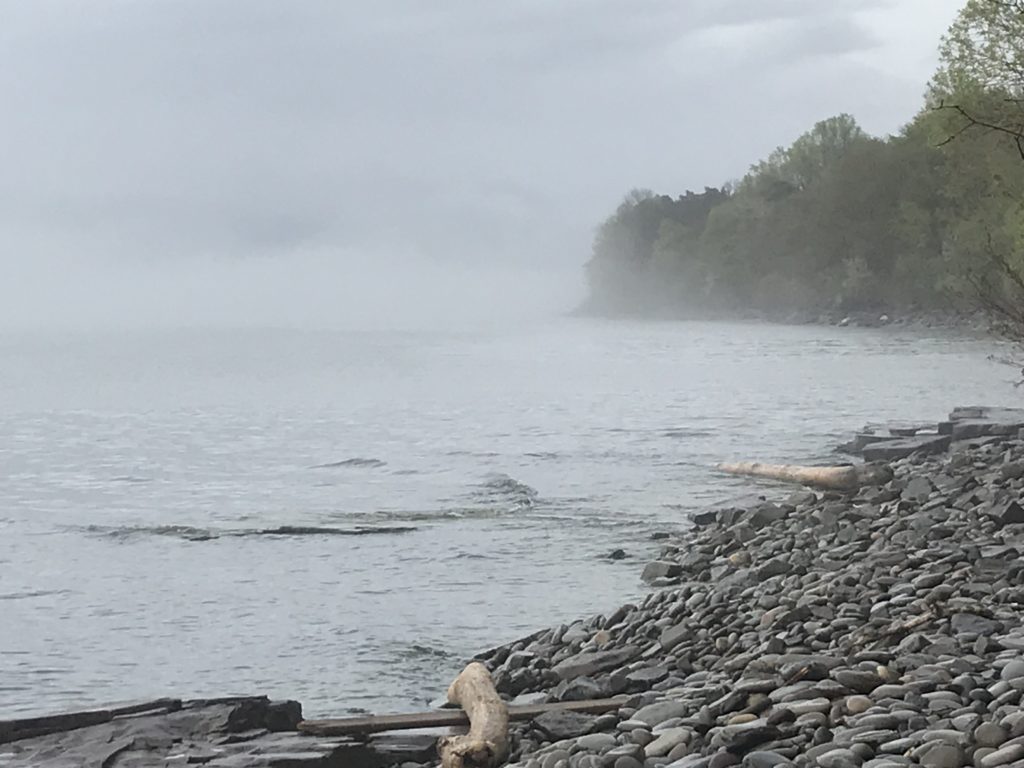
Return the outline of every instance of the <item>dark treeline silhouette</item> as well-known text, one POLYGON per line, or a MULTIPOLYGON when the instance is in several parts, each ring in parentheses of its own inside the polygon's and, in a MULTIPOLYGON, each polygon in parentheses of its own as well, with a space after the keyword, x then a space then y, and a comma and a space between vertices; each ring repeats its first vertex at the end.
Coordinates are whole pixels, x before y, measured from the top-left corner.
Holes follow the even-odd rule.
POLYGON ((635 189, 598 229, 587 271, 590 293, 585 310, 601 314, 692 316, 722 312, 759 313, 897 312, 946 310, 956 301, 1013 297, 1024 264, 1024 0, 969 0, 941 43, 941 63, 917 116, 895 136, 880 138, 867 135, 852 116, 844 114, 821 121, 787 148, 779 148, 735 183, 674 198, 635 189))

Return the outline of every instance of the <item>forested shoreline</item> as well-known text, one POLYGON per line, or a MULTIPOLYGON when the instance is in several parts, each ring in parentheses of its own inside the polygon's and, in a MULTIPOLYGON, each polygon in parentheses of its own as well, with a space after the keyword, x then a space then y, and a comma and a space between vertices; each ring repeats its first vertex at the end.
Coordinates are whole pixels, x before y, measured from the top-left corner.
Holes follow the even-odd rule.
POLYGON ((849 114, 821 120, 795 142, 752 166, 740 181, 674 196, 634 189, 598 229, 586 270, 590 293, 580 312, 608 316, 682 317, 767 316, 783 319, 862 313, 899 315, 972 309, 980 294, 1011 288, 1024 263, 1024 4, 1018 0, 969 0, 941 44, 939 66, 916 116, 897 135, 870 137, 849 114))

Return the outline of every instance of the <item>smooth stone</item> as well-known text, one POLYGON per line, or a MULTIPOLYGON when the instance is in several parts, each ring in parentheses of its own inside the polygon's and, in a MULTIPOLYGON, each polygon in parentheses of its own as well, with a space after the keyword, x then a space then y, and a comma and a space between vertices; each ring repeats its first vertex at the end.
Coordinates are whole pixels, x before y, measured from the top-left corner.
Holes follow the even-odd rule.
POLYGON ((743 713, 732 716, 728 720, 726 725, 740 725, 752 722, 758 719, 757 715, 750 713, 743 713))
POLYGON ((676 745, 669 753, 667 757, 671 764, 677 762, 690 755, 689 745, 681 743, 676 745))
POLYGON ((832 676, 835 681, 858 693, 865 694, 869 693, 884 683, 876 673, 850 669, 840 669, 832 671, 832 676))
POLYGON ((633 685, 644 687, 649 687, 662 682, 668 678, 670 674, 668 668, 657 666, 655 667, 645 667, 630 673, 626 677, 627 682, 633 685))
POLYGON ((918 743, 917 739, 910 737, 905 737, 880 744, 879 751, 886 754, 893 754, 897 755, 902 754, 913 748, 918 743))
MULTIPOLYGON (((551 711, 538 716, 533 720, 534 726, 554 740, 574 738, 582 736, 592 731, 597 718, 593 716, 579 713, 551 711)), ((544 766, 544 768, 551 768, 551 766, 544 766)))
POLYGON ((831 707, 831 700, 824 698, 814 698, 800 701, 794 701, 785 703, 782 707, 789 710, 798 717, 813 712, 828 712, 831 707))
POLYGON ((711 757, 708 768, 728 768, 740 764, 740 758, 728 751, 720 751, 711 757))
POLYGON ((685 717, 690 711, 689 705, 678 701, 662 701, 643 707, 635 712, 630 719, 639 721, 649 726, 655 726, 671 718, 678 717, 685 717))
POLYGON ((848 749, 839 748, 831 750, 819 755, 816 759, 816 764, 822 768, 860 768, 862 761, 854 752, 848 749))
POLYGON ((1000 678, 1004 681, 1009 681, 1024 677, 1024 660, 1018 659, 1014 659, 1004 666, 1000 672, 1000 678))
POLYGON ((777 753, 769 751, 753 751, 744 756, 742 763, 743 768, 776 768, 782 766, 788 767, 794 765, 789 759, 777 753))
POLYGON ((864 727, 876 729, 894 729, 899 726, 900 720, 891 714, 886 713, 884 714, 878 714, 866 715, 856 719, 855 724, 858 727, 864 727))
POLYGON ((613 735, 604 733, 592 733, 594 734, 585 735, 576 740, 576 744, 580 748, 590 752, 602 752, 617 746, 617 741, 613 735))
POLYGON ((645 746, 655 740, 655 736, 649 731, 642 728, 637 728, 630 732, 630 738, 633 743, 638 745, 645 746))
POLYGON ((1017 761, 1024 757, 1024 745, 1018 744, 1011 744, 987 755, 979 760, 981 768, 993 768, 1017 761))
POLYGON ((871 698, 861 695, 847 697, 845 701, 845 707, 848 714, 855 715, 860 714, 870 709, 873 704, 871 698))
POLYGON ((687 728, 678 727, 669 729, 660 734, 657 738, 645 747, 645 753, 648 758, 666 756, 676 746, 680 744, 686 744, 692 736, 692 732, 687 728))
POLYGON ((999 748, 1009 737, 1009 732, 1001 726, 995 723, 988 722, 978 725, 974 732, 974 739, 976 744, 981 747, 999 748))
POLYGON ((620 721, 616 727, 618 731, 629 732, 638 729, 644 729, 648 728, 647 724, 637 720, 631 719, 620 721))
POLYGON ((569 752, 563 749, 554 750, 543 757, 541 763, 542 768, 558 768, 559 763, 563 763, 567 766, 570 757, 569 752))
POLYGON ((925 751, 919 759, 919 763, 926 768, 962 768, 964 761, 963 750, 959 747, 951 744, 938 742, 925 751))
POLYGON ((614 768, 643 768, 643 763, 633 757, 627 756, 621 756, 614 761, 614 768))
POLYGON ((608 751, 605 756, 609 759, 616 758, 624 756, 633 758, 641 763, 645 757, 643 747, 637 744, 628 743, 616 747, 608 751))

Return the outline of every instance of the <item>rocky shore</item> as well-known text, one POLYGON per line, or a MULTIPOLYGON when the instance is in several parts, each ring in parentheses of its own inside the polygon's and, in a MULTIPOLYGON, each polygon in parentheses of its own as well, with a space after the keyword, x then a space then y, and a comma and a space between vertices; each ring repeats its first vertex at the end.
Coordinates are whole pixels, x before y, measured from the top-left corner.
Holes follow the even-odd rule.
POLYGON ((782 499, 696 515, 693 528, 666 544, 659 559, 646 566, 643 578, 660 589, 637 605, 548 630, 481 656, 509 696, 566 700, 624 694, 628 697, 619 712, 598 717, 578 715, 541 718, 517 730, 513 762, 525 768, 663 768, 818 766, 822 768, 872 768, 1024 765, 1024 506, 1024 414, 1007 410, 959 409, 931 435, 907 436, 905 426, 875 444, 889 446, 894 478, 851 495, 798 491, 782 499))
MULTIPOLYGON (((941 424, 867 429, 846 448, 891 463, 892 480, 853 493, 794 491, 772 486, 756 504, 710 510, 694 516, 691 527, 662 543, 661 554, 642 571, 652 590, 640 603, 543 631, 480 655, 501 693, 518 704, 623 697, 619 710, 600 715, 554 711, 512 726, 512 764, 518 768, 694 768, 805 766, 825 768, 938 768, 1024 766, 1024 411, 962 407, 941 424)), ((203 764, 215 768, 273 766, 434 766, 431 736, 402 736, 364 741, 304 737, 291 731, 298 715, 293 705, 245 704, 242 718, 221 702, 210 719, 184 717, 178 733, 167 726, 166 714, 149 721, 162 738, 125 731, 116 720, 63 734, 19 737, 0 748, 0 765, 61 765, 62 750, 93 757, 104 766, 203 764), (97 745, 119 746, 107 756, 97 745)))

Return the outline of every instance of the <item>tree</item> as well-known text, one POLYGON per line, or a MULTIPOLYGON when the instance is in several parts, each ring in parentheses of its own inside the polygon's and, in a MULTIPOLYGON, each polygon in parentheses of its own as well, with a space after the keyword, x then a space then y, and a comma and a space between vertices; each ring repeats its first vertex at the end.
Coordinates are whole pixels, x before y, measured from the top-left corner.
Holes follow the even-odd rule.
POLYGON ((930 98, 934 107, 952 115, 948 142, 971 130, 981 129, 993 132, 1012 141, 1024 160, 1024 0, 968 0, 942 42, 940 49, 941 65, 930 86, 930 98))

